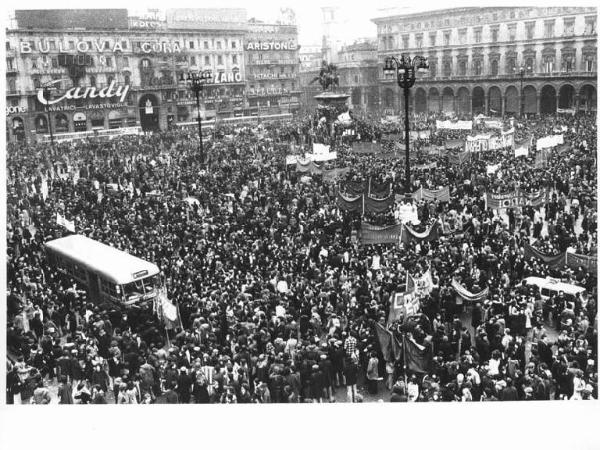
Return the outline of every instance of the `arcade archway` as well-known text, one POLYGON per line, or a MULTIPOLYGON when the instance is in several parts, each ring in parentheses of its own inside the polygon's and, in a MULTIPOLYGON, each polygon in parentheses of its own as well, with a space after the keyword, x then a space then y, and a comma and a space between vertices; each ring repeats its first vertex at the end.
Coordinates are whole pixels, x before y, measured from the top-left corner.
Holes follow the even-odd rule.
POLYGON ((556 114, 556 91, 554 87, 550 85, 546 85, 541 89, 540 110, 540 114, 556 114))
POLYGON ((472 111, 474 115, 477 115, 483 113, 485 108, 485 94, 483 88, 476 86, 472 92, 472 111))

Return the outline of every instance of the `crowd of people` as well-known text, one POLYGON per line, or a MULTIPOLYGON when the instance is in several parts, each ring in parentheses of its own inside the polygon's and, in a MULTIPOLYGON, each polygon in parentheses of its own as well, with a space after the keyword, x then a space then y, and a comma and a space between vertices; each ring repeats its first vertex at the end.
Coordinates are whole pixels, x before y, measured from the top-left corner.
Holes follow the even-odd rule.
MULTIPOLYGON (((392 224, 397 220, 393 210, 364 214, 342 210, 335 198, 346 183, 389 183, 392 194, 404 194, 404 158, 386 154, 357 154, 346 140, 335 140, 336 158, 327 167, 349 168, 347 174, 334 181, 298 172, 284 158, 291 148, 307 150, 315 132, 313 118, 282 123, 222 127, 205 141, 206 162, 201 160, 195 133, 179 130, 100 141, 90 140, 54 144, 9 144, 7 154, 7 249, 8 344, 7 401, 11 403, 282 403, 381 400, 394 402, 583 399, 597 398, 597 273, 553 265, 524 256, 525 243, 547 254, 570 250, 591 257, 597 253, 596 115, 577 114, 505 121, 505 127, 514 127, 517 140, 529 135, 534 140, 561 130, 566 146, 550 150, 546 164, 538 165, 534 146, 527 157, 515 158, 512 148, 476 154, 457 165, 450 162, 446 151, 425 151, 466 134, 434 129, 436 115, 415 118, 432 136, 416 142, 410 190, 450 188, 450 202, 419 200, 417 233, 436 223, 456 222, 458 232, 442 234, 438 239, 366 246, 356 236, 363 223, 392 224), (56 222, 57 213, 73 221, 77 232, 159 265, 170 300, 177 304, 181 325, 167 332, 151 307, 125 307, 95 303, 84 287, 47 261, 43 243, 71 233, 56 222), (419 316, 409 336, 432 352, 427 370, 417 372, 406 367, 402 358, 386 360, 374 327, 387 321, 393 294, 405 290, 407 273, 417 277, 430 270, 434 288, 420 300, 419 316), (517 188, 525 192, 546 188, 550 198, 542 205, 498 211, 485 207, 485 192, 507 193, 517 188), (583 296, 545 295, 522 281, 528 276, 553 277, 586 288, 583 296), (453 279, 475 294, 488 288, 487 298, 469 304, 452 288, 453 279), (490 164, 500 164, 495 173, 485 171, 490 164), (191 196, 199 201, 192 204, 182 201, 191 196)), ((355 119, 367 139, 396 130, 355 119)))

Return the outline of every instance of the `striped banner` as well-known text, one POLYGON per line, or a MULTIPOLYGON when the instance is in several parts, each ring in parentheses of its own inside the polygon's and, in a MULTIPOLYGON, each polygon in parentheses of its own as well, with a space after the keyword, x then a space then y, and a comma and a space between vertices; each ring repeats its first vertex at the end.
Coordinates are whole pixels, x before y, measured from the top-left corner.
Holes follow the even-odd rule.
POLYGON ((473 302, 480 301, 484 300, 487 296, 489 292, 489 288, 486 287, 484 290, 478 293, 474 294, 470 292, 456 280, 454 278, 452 281, 452 286, 458 295, 465 300, 473 302))

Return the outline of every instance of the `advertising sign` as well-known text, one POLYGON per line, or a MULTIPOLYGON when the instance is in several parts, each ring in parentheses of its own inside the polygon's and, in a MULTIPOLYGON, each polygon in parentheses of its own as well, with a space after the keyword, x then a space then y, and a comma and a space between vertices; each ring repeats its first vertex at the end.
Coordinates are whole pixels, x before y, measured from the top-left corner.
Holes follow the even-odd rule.
MULTIPOLYGON (((73 87, 67 90, 62 96, 47 100, 44 96, 44 89, 40 88, 38 91, 37 98, 40 103, 44 105, 53 105, 61 102, 66 99, 84 99, 101 97, 99 98, 108 98, 119 97, 119 100, 122 104, 126 100, 130 87, 129 85, 117 85, 113 80, 110 85, 107 87, 99 89, 95 87, 73 87)), ((55 80, 47 84, 50 86, 61 83, 63 80, 55 80)))
POLYGON ((247 30, 247 16, 246 9, 238 8, 179 8, 177 9, 166 9, 166 20, 167 28, 172 29, 190 29, 199 30, 203 29, 238 30, 247 30))

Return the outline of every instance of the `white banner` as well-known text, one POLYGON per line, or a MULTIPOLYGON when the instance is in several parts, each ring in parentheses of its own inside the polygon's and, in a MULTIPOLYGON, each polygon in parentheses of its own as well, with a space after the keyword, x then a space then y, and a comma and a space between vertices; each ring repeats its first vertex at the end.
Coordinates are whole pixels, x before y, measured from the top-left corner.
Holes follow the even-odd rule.
POLYGON ((313 154, 316 155, 324 154, 329 153, 330 147, 329 145, 326 145, 318 143, 314 143, 313 146, 313 154))
POLYGON ((462 130, 472 130, 472 125, 473 127, 472 121, 458 121, 454 122, 449 120, 442 121, 436 120, 436 129, 441 130, 439 129, 462 130))
POLYGON ((502 132, 500 136, 487 135, 467 136, 467 139, 465 143, 465 151, 470 152, 477 152, 502 149, 514 146, 514 128, 506 132, 502 132))
MULTIPOLYGON (((304 164, 310 161, 319 162, 332 160, 337 159, 337 152, 329 152, 325 153, 316 154, 306 153, 305 156, 305 160, 304 164)), ((325 146, 327 147, 328 150, 329 146, 325 146)))
POLYGON ((494 129, 502 129, 503 127, 503 125, 502 121, 498 120, 484 120, 483 123, 484 123, 486 127, 494 129))
POLYGON ((66 228, 68 230, 74 233, 75 232, 75 228, 74 221, 70 221, 68 220, 57 212, 56 216, 56 220, 57 224, 62 226, 66 228))
POLYGON ((554 135, 548 136, 541 138, 536 141, 536 147, 539 151, 541 149, 554 147, 558 145, 562 145, 564 142, 564 138, 562 134, 558 135, 554 135))
POLYGON ((500 166, 500 163, 493 165, 487 165, 486 172, 489 175, 496 173, 500 166))
POLYGON ((527 157, 529 152, 528 146, 522 146, 514 149, 515 157, 517 157, 523 156, 527 157))

